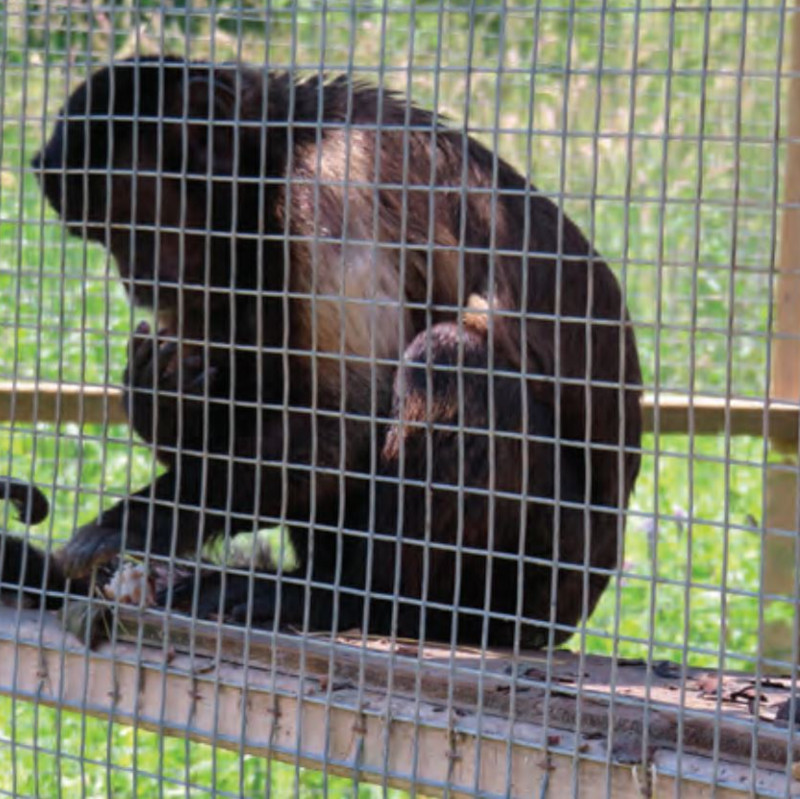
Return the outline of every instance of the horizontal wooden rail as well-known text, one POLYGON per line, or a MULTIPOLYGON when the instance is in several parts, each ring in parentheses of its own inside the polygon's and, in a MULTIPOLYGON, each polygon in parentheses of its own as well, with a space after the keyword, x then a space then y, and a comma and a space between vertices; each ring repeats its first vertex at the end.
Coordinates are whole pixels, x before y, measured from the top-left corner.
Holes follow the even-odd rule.
MULTIPOLYGON (((797 444, 800 405, 791 403, 701 396, 691 397, 661 393, 656 402, 652 396, 646 396, 643 401, 644 427, 646 431, 673 434, 719 435, 727 432, 736 436, 767 436, 775 441, 797 444)), ((105 386, 23 381, 0 381, 0 422, 34 423, 125 424, 119 390, 105 386)))
POLYGON ((101 385, 87 385, 51 382, 11 381, 0 381, 0 422, 34 423, 124 424, 126 420, 122 407, 119 390, 101 385))
POLYGON ((107 615, 103 629, 116 629, 115 641, 98 641, 92 651, 62 629, 57 614, 0 607, 0 693, 166 734, 278 759, 369 781, 417 789, 428 795, 472 796, 476 790, 488 795, 638 799, 643 796, 709 797, 713 784, 717 798, 798 795, 797 767, 800 744, 782 719, 795 686, 789 678, 755 682, 752 676, 634 660, 619 660, 566 653, 480 651, 349 636, 273 634, 152 611, 118 608, 118 625, 107 615))
POLYGON ((644 429, 648 432, 707 435, 717 435, 727 433, 738 436, 766 436, 774 440, 796 444, 798 435, 798 419, 800 415, 800 405, 784 402, 699 396, 659 395, 657 402, 649 396, 643 399, 644 429))

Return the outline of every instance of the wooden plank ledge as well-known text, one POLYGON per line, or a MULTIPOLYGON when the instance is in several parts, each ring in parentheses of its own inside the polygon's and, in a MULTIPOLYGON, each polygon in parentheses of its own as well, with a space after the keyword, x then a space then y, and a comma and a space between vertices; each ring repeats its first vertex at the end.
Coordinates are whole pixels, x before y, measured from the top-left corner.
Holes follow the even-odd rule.
POLYGON ((67 423, 90 424, 125 424, 127 420, 123 412, 120 390, 100 385, 84 385, 67 383, 20 381, 0 381, 0 422, 27 423, 67 423))
POLYGON ((800 783, 791 777, 800 758, 800 743, 774 717, 793 689, 789 680, 772 679, 755 688, 744 675, 727 675, 714 686, 707 672, 625 661, 555 652, 511 657, 508 652, 459 650, 351 636, 304 636, 251 631, 159 612, 119 609, 115 642, 104 641, 90 653, 74 636, 62 631, 56 614, 0 607, 0 693, 232 749, 286 760, 378 783, 388 771, 389 784, 431 794, 471 795, 477 787, 482 795, 571 796, 574 775, 580 797, 612 796, 707 796, 715 783, 717 797, 798 795, 800 783), (757 718, 752 711, 756 689, 761 699, 757 718))
POLYGON ((718 397, 671 395, 659 394, 657 401, 651 396, 645 396, 642 404, 644 429, 648 432, 687 434, 691 431, 698 435, 721 435, 729 431, 730 435, 762 437, 766 432, 768 438, 796 445, 798 438, 798 419, 800 415, 800 405, 788 402, 741 399, 727 399, 718 397))
MULTIPOLYGON (((642 403, 645 432, 659 432, 663 434, 687 434, 691 429, 697 435, 720 435, 727 431, 734 436, 762 436, 765 431, 770 439, 792 445, 797 445, 800 404, 775 401, 766 403, 756 400, 696 396, 690 397, 660 393, 656 402, 652 396, 646 396, 642 403)), ((126 420, 122 408, 119 389, 101 386, 22 381, 0 381, 0 422, 33 423, 124 424, 126 420)))

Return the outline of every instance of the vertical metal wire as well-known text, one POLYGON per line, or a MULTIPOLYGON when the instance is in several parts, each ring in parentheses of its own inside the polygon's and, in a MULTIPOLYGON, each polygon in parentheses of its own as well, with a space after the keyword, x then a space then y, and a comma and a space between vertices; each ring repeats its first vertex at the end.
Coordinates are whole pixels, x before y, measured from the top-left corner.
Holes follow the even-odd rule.
MULTIPOLYGON (((517 580, 516 615, 509 703, 509 732, 505 753, 506 765, 505 782, 508 793, 513 789, 513 741, 517 720, 519 695, 524 693, 524 688, 518 693, 517 669, 521 653, 522 623, 525 591, 524 584, 528 536, 534 534, 528 523, 528 491, 531 475, 531 467, 528 443, 530 432, 530 413, 527 386, 532 376, 529 367, 527 310, 529 301, 529 273, 532 258, 529 254, 534 248, 534 237, 531 227, 532 188, 530 180, 526 180, 524 196, 524 218, 520 260, 522 272, 520 286, 519 323, 520 357, 521 436, 520 447, 521 457, 520 470, 522 487, 519 512, 519 534, 517 580)), ((534 10, 531 61, 529 68, 530 83, 527 95, 527 129, 524 134, 526 154, 524 176, 530 176, 533 171, 533 134, 537 93, 537 67, 539 52, 539 37, 541 4, 537 3, 534 10)))
MULTIPOLYGON (((562 400, 563 396, 562 335, 561 315, 563 304, 564 248, 564 204, 567 182, 567 154, 569 118, 569 99, 572 70, 572 54, 574 38, 575 2, 570 0, 566 34, 565 63, 561 74, 560 87, 563 94, 560 106, 562 128, 559 136, 561 149, 557 172, 558 192, 556 200, 557 210, 555 266, 556 273, 553 309, 553 415, 554 479, 551 563, 550 612, 549 616, 546 672, 545 681, 550 684, 553 673, 553 653, 556 627, 559 571, 563 568, 560 531, 561 515, 562 455, 561 434, 563 427, 562 400)), ((551 727, 551 695, 546 691, 543 710, 543 725, 545 732, 545 756, 548 752, 549 740, 547 733, 551 727)), ((573 796, 578 788, 573 773, 571 788, 573 796)))
MULTIPOLYGON (((697 365, 695 342, 698 313, 698 280, 696 270, 692 275, 690 299, 691 306, 690 355, 688 381, 688 392, 689 410, 688 417, 687 506, 688 514, 686 536, 686 562, 687 584, 684 594, 684 612, 683 634, 686 641, 690 638, 691 592, 689 588, 693 567, 693 526, 696 515, 694 487, 695 470, 694 466, 697 443, 695 437, 694 394, 696 389, 697 365)), ((704 139, 706 127, 706 106, 711 8, 704 11, 703 46, 700 86, 697 155, 697 179, 694 187, 696 216, 693 234, 693 254, 695 262, 700 262, 701 236, 701 217, 704 182, 704 139)), ((676 773, 679 780, 683 772, 683 744, 685 732, 685 716, 684 709, 687 695, 685 675, 689 666, 688 653, 684 648, 681 660, 681 699, 678 716, 676 773)))
MULTIPOLYGON (((429 423, 424 430, 426 459, 422 545, 422 578, 420 582, 419 609, 419 640, 423 647, 428 638, 427 619, 431 589, 431 548, 435 545, 432 540, 432 487, 434 471, 433 429, 429 423)), ((402 139, 403 153, 401 189, 402 208, 398 324, 400 341, 404 343, 412 338, 413 330, 408 330, 406 310, 409 299, 405 293, 409 264, 407 228, 409 224, 407 209, 410 182, 412 133, 404 131, 402 139)), ((420 781, 420 760, 424 754, 421 748, 419 723, 421 682, 419 678, 415 681, 414 710, 414 740, 410 772, 412 791, 417 791, 420 781)), ((418 30, 418 3, 414 0, 408 11, 408 28, 407 65, 405 76, 408 85, 412 87, 413 71, 418 54, 416 50, 416 38, 418 30)), ((407 523, 405 512, 406 493, 402 482, 398 488, 398 523, 396 534, 401 542, 397 547, 400 562, 406 554, 402 545, 407 523)), ((430 160, 429 179, 434 184, 439 161, 436 128, 438 120, 434 118, 431 122, 429 156, 430 160)), ((425 350, 426 393, 425 398, 427 416, 431 419, 432 389, 432 369, 430 344, 428 340, 425 350)), ((434 278, 431 264, 425 277, 425 310, 427 329, 431 328, 432 285, 434 278)), ((409 127, 412 110, 412 93, 408 91, 404 111, 404 126, 409 127)), ((408 387, 401 371, 397 391, 399 397, 404 397, 408 387)), ((408 547, 419 547, 419 531, 408 530, 412 539, 408 547)), ((408 462, 401 448, 402 466, 397 477, 402 481, 408 462)), ((395 662, 393 657, 390 668, 390 687, 395 685, 395 662)), ((396 573, 395 587, 401 589, 401 562, 396 573)), ((400 354, 398 369, 406 366, 405 354, 400 354)), ((386 56, 386 37, 382 41, 382 63, 386 56)), ((435 207, 437 197, 433 193, 428 202, 435 207)), ((393 612, 399 615, 399 602, 395 599, 393 612)), ((414 185, 419 185, 419 178, 414 170, 414 185)), ((389 762, 389 750, 387 745, 384 762, 389 762)), ((403 425, 402 412, 400 412, 399 431, 403 425)))
MULTIPOLYGON (((586 407, 584 414, 584 464, 585 482, 582 513, 584 534, 582 572, 582 610, 576 634, 579 640, 577 692, 583 691, 586 657, 586 628, 592 565, 591 558, 593 538, 591 507, 592 502, 593 469, 592 458, 594 453, 593 444, 596 420, 592 412, 593 372, 595 361, 593 350, 593 337, 595 333, 591 322, 595 303, 594 280, 596 261, 594 251, 590 251, 587 260, 587 274, 588 288, 585 306, 582 310, 585 318, 584 341, 586 360, 583 377, 584 385, 583 389, 586 407)), ((602 102, 602 82, 606 42, 607 5, 604 1, 600 7, 599 30, 597 44, 596 89, 594 101, 594 115, 592 133, 588 236, 590 243, 596 241, 596 198, 598 191, 598 147, 602 102)), ((625 413, 624 390, 620 384, 620 424, 623 430, 628 420, 625 413)), ((619 381, 622 385, 628 379, 623 354, 620 353, 619 381)), ((577 745, 573 753, 573 774, 577 776, 579 769, 579 754, 577 745)), ((576 714, 576 729, 582 729, 582 705, 578 702, 576 714)), ((619 308, 620 338, 624 338, 624 308, 619 308)), ((626 437, 622 436, 618 441, 619 450, 618 463, 622 460, 626 437)), ((564 123, 565 132, 569 124, 565 106, 564 123)), ((574 779, 573 792, 578 792, 578 780, 574 779)), ((612 728, 609 724, 609 739, 613 738, 612 728)), ((565 87, 565 98, 569 88, 565 87)), ((624 471, 620 468, 619 474, 623 475, 624 471)))
MULTIPOLYGON (((261 127, 259 133, 258 210, 259 226, 257 232, 256 252, 258 261, 262 262, 267 244, 266 230, 266 183, 268 178, 267 127, 269 120, 268 102, 269 86, 266 70, 261 70, 261 127)), ((268 376, 264 374, 265 334, 268 323, 262 311, 267 294, 264 273, 259 273, 256 283, 256 298, 258 309, 256 324, 257 328, 256 376, 257 396, 262 398, 268 376)), ((247 730, 250 719, 249 698, 247 694, 248 678, 248 667, 251 651, 251 636, 247 634, 243 654, 244 667, 243 684, 244 699, 242 706, 248 710, 243 713, 240 721, 239 774, 239 792, 245 794, 245 766, 247 730)), ((257 546, 253 545, 248 562, 248 592, 249 604, 246 621, 249 630, 251 623, 254 601, 257 546)), ((259 514, 256 535, 261 532, 260 510, 262 498, 261 489, 264 472, 263 465, 260 460, 255 466, 256 480, 254 506, 259 514)), ((259 401, 256 410, 256 440, 264 440, 263 407, 259 401)), ((282 538, 285 532, 281 529, 282 538)))
MULTIPOLYGON (((732 393, 733 346, 735 325, 735 284, 737 272, 739 224, 741 189, 740 152, 740 140, 742 132, 742 86, 745 67, 749 0, 743 0, 741 11, 740 46, 734 76, 736 86, 734 95, 733 172, 733 202, 731 210, 730 249, 730 274, 728 286, 728 312, 726 322, 727 355, 725 369, 724 459, 723 496, 727 499, 731 494, 731 413, 729 397, 732 393)), ((720 629, 718 649, 718 673, 721 681, 725 663, 725 655, 728 626, 727 590, 730 558, 730 505, 727 500, 723 506, 722 562, 721 579, 719 588, 720 602, 720 629)), ((716 783, 719 778, 719 752, 722 722, 722 691, 718 691, 715 716, 718 721, 715 731, 713 754, 712 778, 716 783)), ((754 733, 758 725, 758 716, 754 720, 754 733)), ((751 779, 754 783, 755 772, 753 768, 751 779)))
MULTIPOLYGON (((372 575, 375 565, 376 533, 383 533, 375 527, 378 516, 376 480, 380 455, 382 430, 377 420, 377 365, 373 360, 370 378, 370 453, 369 508, 367 529, 366 556, 365 593, 368 597, 373 589, 372 575)), ((383 143, 381 125, 375 124, 375 150, 372 165, 375 185, 371 187, 372 216, 370 226, 373 242, 370 255, 376 262, 380 255, 380 186, 383 164, 382 154, 383 143)), ((371 603, 366 601, 363 609, 362 634, 360 646, 358 694, 356 704, 359 711, 364 707, 366 656, 368 652, 368 634, 370 629, 371 603)), ((383 771, 382 787, 385 793, 388 789, 388 779, 391 736, 393 723, 391 703, 387 703, 382 715, 383 731, 381 743, 383 771)), ((384 111, 385 58, 381 57, 376 67, 375 76, 377 86, 376 121, 382 118, 384 111)), ((379 50, 383 56, 386 52, 386 39, 389 17, 385 1, 380 16, 379 50)), ((387 664, 387 690, 391 696, 394 680, 394 647, 392 645, 387 664)), ((389 300, 397 302, 401 341, 403 337, 404 321, 402 298, 398 289, 398 296, 389 300)), ((373 320, 371 326, 372 341, 370 356, 375 359, 375 340, 377 320, 373 320)), ((412 756, 411 779, 413 789, 416 772, 416 747, 412 756)), ((352 76, 351 59, 354 53, 351 48, 348 60, 348 68, 352 76)), ((399 490, 398 505, 402 500, 402 491, 399 490)), ((394 644, 393 635, 389 640, 394 644)))
MULTIPOLYGON (((347 246, 355 237, 350 232, 351 216, 350 200, 352 189, 352 163, 351 154, 354 143, 353 133, 349 126, 344 131, 345 154, 341 181, 342 201, 342 232, 341 257, 336 267, 339 274, 339 346, 337 355, 339 359, 339 379, 342 389, 339 404, 340 417, 338 428, 338 434, 340 438, 338 492, 339 507, 336 522, 336 548, 332 595, 331 654, 328 661, 328 688, 325 699, 325 743, 322 762, 323 790, 327 795, 330 764, 329 752, 333 738, 331 729, 332 701, 335 684, 335 636, 339 626, 342 597, 341 587, 345 540, 348 534, 346 513, 347 507, 345 476, 347 468, 347 436, 346 425, 347 403, 346 364, 346 320, 348 311, 347 304, 351 300, 347 290, 347 246)), ((320 88, 320 100, 319 119, 323 118, 327 19, 327 15, 323 12, 324 23, 321 35, 319 74, 320 88)), ((354 42, 351 34, 348 50, 347 73, 349 78, 346 102, 345 118, 350 121, 353 117, 354 103, 352 81, 354 42)), ((353 779, 355 793, 359 792, 360 764, 360 752, 355 758, 353 779)), ((372 326, 371 381, 374 385, 374 344, 375 338, 374 322, 372 326)), ((317 160, 319 169, 322 154, 317 160)), ((373 264, 373 286, 375 268, 373 264)))
MULTIPOLYGON (((476 793, 480 790, 482 758, 482 736, 484 728, 484 701, 485 693, 486 649, 489 643, 489 619, 491 611, 493 572, 496 562, 494 529, 496 516, 495 492, 497 487, 495 438, 496 434, 495 372, 496 325, 509 323, 505 317, 499 321, 495 318, 497 283, 497 241, 496 228, 492 227, 489 236, 487 273, 488 278, 486 332, 487 360, 487 392, 488 482, 487 535, 481 643, 477 692, 477 734, 475 738, 474 754, 476 765, 472 789, 476 793)), ((496 74, 494 84, 495 98, 492 116, 493 134, 491 144, 492 149, 490 209, 490 219, 498 218, 499 168, 498 158, 501 92, 505 51, 505 23, 507 6, 504 0, 500 6, 501 21, 498 29, 496 74)), ((475 16, 471 14, 470 25, 475 26, 475 16)), ((464 151, 464 161, 468 159, 468 151, 464 151)))
MULTIPOLYGON (((672 86, 675 39, 675 14, 670 12, 667 42, 668 53, 664 89, 663 134, 660 159, 661 175, 658 196, 658 225, 657 236, 656 319, 653 393, 655 398, 654 408, 658 407, 657 403, 662 390, 660 361, 663 287, 663 273, 669 189, 668 178, 669 154, 669 139, 671 116, 672 86)), ((660 571, 658 555, 657 538, 654 538, 651 555, 650 570, 648 636, 647 666, 645 684, 643 718, 642 752, 646 752, 649 745, 650 699, 652 695, 653 680, 652 661, 654 657, 658 595, 656 578, 660 571)), ((654 414, 654 436, 660 436, 659 417, 657 410, 654 414)), ((654 500, 656 519, 660 519, 659 497, 656 489, 654 500)), ((659 452, 657 446, 654 455, 654 472, 658 474, 659 452)))
MULTIPOLYGON (((628 124, 625 136, 625 178, 622 196, 623 214, 620 274, 623 301, 627 304, 629 287, 630 231, 630 209, 632 196, 633 166, 633 154, 635 127, 641 15, 641 1, 636 0, 632 12, 632 41, 629 74, 629 90, 626 98, 628 110, 627 118, 628 124)), ((621 587, 622 574, 614 582, 614 605, 608 715, 609 742, 613 739, 613 725, 619 673, 618 665, 620 658, 621 587)), ((619 539, 617 560, 621 571, 625 572, 623 526, 630 518, 621 517, 617 527, 619 539)), ((605 767, 605 793, 610 796, 612 788, 612 746, 608 745, 606 754, 605 767)), ((619 357, 621 361, 624 355, 625 339, 621 337, 619 357)), ((623 456, 621 452, 618 462, 621 474, 623 456)))
MULTIPOLYGON (((291 261, 291 217, 292 183, 285 180, 283 241, 282 252, 283 272, 282 281, 283 295, 281 299, 283 319, 281 365, 283 382, 281 420, 283 438, 280 460, 281 477, 280 482, 281 497, 279 523, 281 532, 275 582, 276 599, 274 621, 272 627, 273 633, 277 633, 282 606, 280 589, 283 581, 286 552, 285 530, 287 525, 288 505, 290 364, 289 348, 290 340, 289 294, 292 286, 289 265, 291 261)), ((277 650, 273 647, 270 666, 272 678, 270 687, 274 697, 270 744, 273 744, 278 731, 279 717, 279 708, 277 700, 277 686, 278 664, 277 650)), ((286 175, 291 174, 294 164, 294 136, 292 126, 288 125, 286 131, 287 164, 286 175)), ((297 60, 297 37, 296 20, 292 18, 289 66, 294 67, 297 60)), ((287 103, 287 117, 291 120, 295 116, 296 96, 294 84, 290 82, 287 103)), ((268 786, 272 781, 272 762, 270 759, 267 770, 268 786)), ((266 91, 270 91, 269 81, 266 91)))
MULTIPOLYGON (((154 268, 152 273, 154 300, 154 306, 158 309, 161 290, 158 275, 162 259, 167 257, 162 244, 163 229, 167 226, 162 223, 165 207, 163 193, 163 186, 166 156, 164 150, 164 139, 166 107, 165 103, 166 87, 171 76, 170 67, 160 58, 157 64, 156 142, 155 147, 156 174, 154 229, 154 268)), ((179 410, 176 421, 177 427, 175 460, 176 484, 172 498, 170 556, 174 558, 176 553, 175 546, 178 536, 179 504, 181 500, 179 488, 182 471, 180 448, 184 425, 182 415, 179 410)), ((150 553, 153 548, 153 538, 158 503, 162 500, 157 494, 155 468, 154 464, 149 500, 145 552, 150 553)), ((140 70, 134 71, 135 98, 133 135, 138 140, 137 133, 145 128, 136 124, 145 118, 143 97, 146 87, 143 83, 140 70)), ((157 386, 160 378, 158 355, 159 339, 158 320, 151 329, 153 354, 152 373, 153 387, 157 386)), ((178 298, 176 335, 180 349, 185 312, 182 298, 178 298)), ((137 197, 131 210, 131 228, 140 223, 138 214, 146 214, 143 201, 137 197)), ((158 762, 157 773, 161 779, 165 771, 165 742, 162 737, 158 743, 158 762)), ((144 145, 135 142, 132 166, 134 174, 139 171, 140 157, 145 155, 144 145)), ((159 415, 155 390, 152 395, 153 413, 153 438, 155 441, 159 415)), ((162 683, 161 724, 166 723, 167 698, 166 681, 162 683)), ((135 235, 131 235, 131 251, 132 277, 136 277, 138 263, 135 259, 135 235)), ((182 259, 178 267, 180 279, 185 279, 185 265, 182 259)), ((122 552, 126 548, 127 528, 123 528, 122 552)), ((184 235, 180 233, 179 252, 184 249, 184 235)), ((162 25, 160 45, 164 47, 164 30, 162 25)), ((140 174, 141 186, 148 178, 140 174)), ((185 216, 180 220, 185 223, 185 216)))
MULTIPOLYGON (((332 301, 327 295, 329 288, 318 280, 322 271, 319 249, 319 240, 325 233, 320 220, 321 210, 321 192, 324 131, 324 75, 320 66, 317 78, 317 113, 314 122, 314 135, 316 151, 316 179, 313 186, 312 215, 312 241, 308 244, 310 252, 311 274, 307 298, 310 309, 311 325, 309 352, 310 372, 310 390, 309 405, 311 440, 310 452, 309 499, 308 518, 302 520, 303 532, 307 539, 307 560, 302 577, 304 597, 303 617, 300 629, 304 632, 310 631, 310 616, 314 575, 314 560, 317 556, 316 526, 318 522, 317 490, 319 469, 329 465, 320 462, 319 444, 320 412, 322 405, 320 398, 320 361, 324 362, 327 355, 319 334, 319 301, 321 296, 323 304, 332 301)), ((300 759, 304 720, 302 703, 298 701, 296 711, 296 731, 295 790, 300 791, 300 759)), ((306 682, 307 649, 305 637, 300 645, 300 695, 304 693, 306 682)), ((327 27, 327 15, 323 9, 320 18, 320 50, 324 55, 327 27)), ((345 224, 346 212, 342 226, 342 248, 346 246, 348 234, 345 224)), ((343 283, 339 288, 343 302, 347 301, 345 287, 343 283)), ((346 394, 346 386, 341 386, 342 395, 346 394)), ((346 401, 344 395, 341 400, 343 405, 346 401)), ((343 440, 340 446, 347 447, 343 440)))
MULTIPOLYGON (((40 281, 40 287, 37 293, 38 307, 36 319, 36 345, 37 353, 41 351, 43 312, 43 293, 40 281)), ((33 742, 34 747, 40 747, 39 730, 40 709, 37 704, 34 708, 34 716, 35 724, 33 742)), ((24 172, 26 149, 23 142, 20 144, 20 174, 24 172)), ((42 783, 37 761, 35 761, 33 771, 34 782, 37 786, 42 783)), ((23 114, 28 110, 28 88, 26 84, 23 89, 23 114)), ((32 445, 32 463, 36 462, 37 453, 39 449, 35 436, 32 445)), ((37 398, 34 402, 33 417, 38 420, 39 412, 39 403, 37 398)), ((44 254, 40 248, 39 257, 39 271, 42 275, 44 254)), ((43 594, 39 603, 39 612, 43 613, 45 605, 43 594)), ((48 95, 48 86, 46 80, 43 92, 45 102, 48 95)), ((37 356, 36 372, 40 374, 41 366, 40 360, 37 356)), ((20 272, 23 268, 21 256, 19 263, 20 272)), ((20 209, 23 204, 23 198, 20 196, 20 209)), ((23 180, 19 184, 23 186, 23 180)))

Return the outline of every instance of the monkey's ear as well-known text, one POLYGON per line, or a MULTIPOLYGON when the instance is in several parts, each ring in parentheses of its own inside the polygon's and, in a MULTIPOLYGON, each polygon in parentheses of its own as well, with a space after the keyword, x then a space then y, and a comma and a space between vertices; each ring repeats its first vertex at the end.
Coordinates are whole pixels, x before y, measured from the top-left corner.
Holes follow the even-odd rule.
POLYGON ((234 130, 236 107, 236 93, 221 76, 217 75, 211 69, 199 73, 189 74, 186 86, 186 97, 185 108, 188 120, 188 167, 190 172, 204 174, 228 174, 232 171, 234 130))

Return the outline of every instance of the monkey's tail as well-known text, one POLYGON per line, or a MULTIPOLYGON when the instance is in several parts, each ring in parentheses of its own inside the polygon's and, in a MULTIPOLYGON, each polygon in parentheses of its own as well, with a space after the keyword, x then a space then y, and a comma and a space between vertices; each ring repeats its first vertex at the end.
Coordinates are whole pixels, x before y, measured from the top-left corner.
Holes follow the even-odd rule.
POLYGON ((36 486, 11 477, 0 476, 0 500, 10 501, 14 507, 20 520, 29 525, 35 525, 45 520, 49 512, 49 503, 43 492, 36 486))
MULTIPOLYGON (((2 556, 0 567, 1 591, 12 592, 15 588, 30 597, 40 596, 42 592, 46 592, 45 606, 50 610, 62 606, 67 582, 57 556, 50 556, 21 537, 9 535, 0 528, 4 540, 0 549, 2 556)), ((43 492, 38 487, 14 478, 0 475, 0 501, 9 501, 13 506, 20 520, 30 525, 38 524, 48 517, 49 503, 43 492)), ((85 593, 82 585, 72 585, 73 592, 85 593)))

